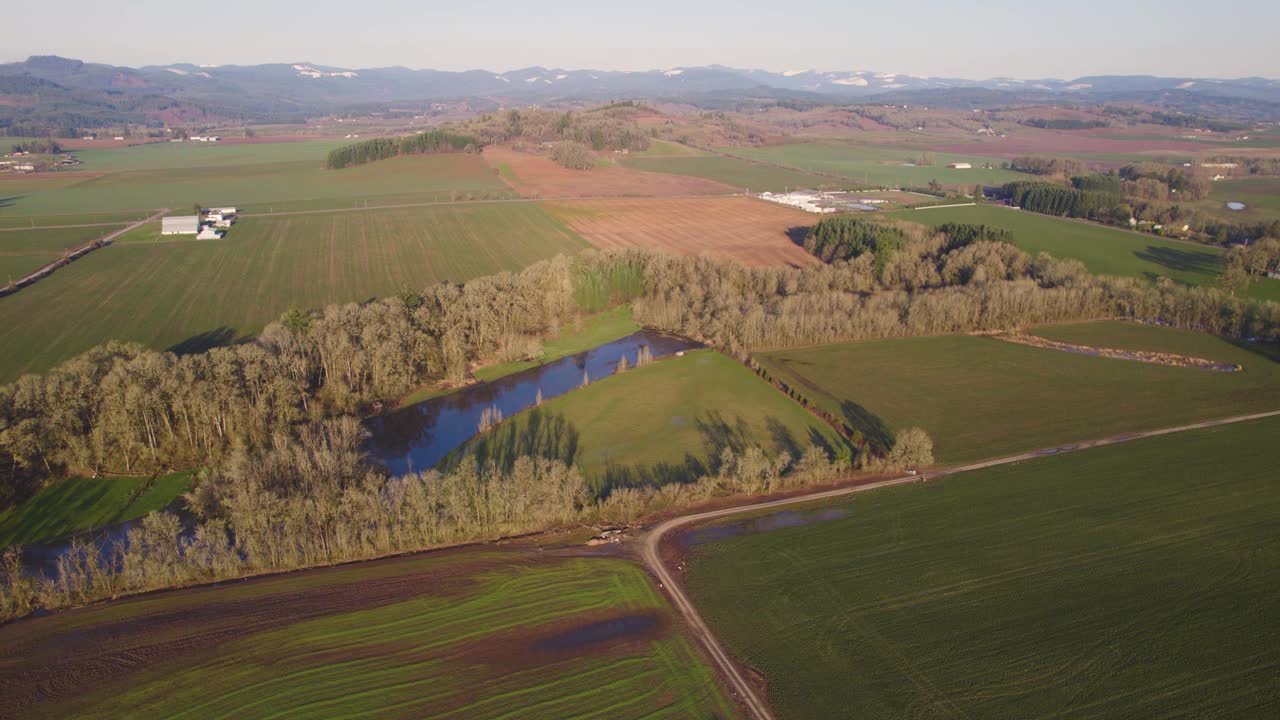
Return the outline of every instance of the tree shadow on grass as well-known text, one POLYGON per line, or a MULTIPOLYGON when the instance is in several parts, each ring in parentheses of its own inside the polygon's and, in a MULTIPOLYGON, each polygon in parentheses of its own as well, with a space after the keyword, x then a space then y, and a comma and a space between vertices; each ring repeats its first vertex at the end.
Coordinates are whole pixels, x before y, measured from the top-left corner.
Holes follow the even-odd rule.
POLYGON ((527 416, 515 421, 505 422, 483 434, 446 460, 446 466, 453 467, 463 457, 475 458, 481 465, 491 465, 508 471, 519 457, 528 456, 560 460, 568 464, 575 464, 580 458, 580 433, 573 424, 562 415, 548 413, 538 407, 528 412, 527 416))
POLYGON ((710 473, 705 463, 686 452, 683 462, 664 462, 647 465, 608 465, 602 477, 591 482, 591 488, 597 499, 605 499, 613 492, 620 489, 649 487, 658 488, 672 484, 684 484, 693 482, 710 473))
POLYGON ((702 435, 707 446, 711 457, 718 457, 725 448, 729 449, 736 453, 740 453, 746 448, 749 430, 745 421, 740 416, 732 424, 718 411, 708 411, 704 417, 695 419, 695 426, 702 435))
POLYGON ((1213 274, 1221 271, 1222 267, 1221 256, 1212 252, 1192 249, 1182 249, 1154 246, 1147 246, 1143 251, 1135 251, 1134 255, 1139 259, 1159 265, 1173 271, 1213 274))
POLYGON ((169 347, 167 351, 179 355, 195 354, 205 352, 213 348, 229 345, 244 341, 244 338, 237 338, 234 330, 226 325, 198 334, 169 347))
POLYGON ((841 411, 845 422, 851 429, 860 433, 867 442, 871 451, 876 454, 882 454, 888 451, 893 445, 894 437, 892 430, 877 416, 862 406, 848 400, 841 402, 841 411))

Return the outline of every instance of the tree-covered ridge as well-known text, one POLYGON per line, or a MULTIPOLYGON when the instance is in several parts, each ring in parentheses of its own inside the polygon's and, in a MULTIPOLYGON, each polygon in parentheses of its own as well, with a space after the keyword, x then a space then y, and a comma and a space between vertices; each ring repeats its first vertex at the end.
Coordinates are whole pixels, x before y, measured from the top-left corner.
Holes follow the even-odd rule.
POLYGON ((451 130, 478 137, 484 145, 508 142, 551 143, 570 142, 584 145, 594 151, 617 150, 643 150, 648 148, 651 135, 643 130, 633 118, 640 109, 635 103, 619 103, 591 110, 559 112, 541 109, 510 110, 504 113, 488 114, 446 127, 451 130))
POLYGON ((400 155, 414 155, 458 152, 479 147, 477 141, 474 137, 437 130, 433 130, 402 138, 377 138, 356 143, 338 148, 330 152, 327 158, 326 167, 330 169, 340 169, 386 159, 400 155))

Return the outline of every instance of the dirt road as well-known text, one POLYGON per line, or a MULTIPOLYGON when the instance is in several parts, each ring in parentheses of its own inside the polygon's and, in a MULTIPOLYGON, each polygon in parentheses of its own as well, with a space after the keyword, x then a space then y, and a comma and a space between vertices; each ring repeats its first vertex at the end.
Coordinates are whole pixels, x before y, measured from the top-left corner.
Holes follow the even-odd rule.
POLYGON ((707 625, 674 577, 661 560, 660 547, 663 537, 671 530, 694 523, 796 504, 841 497, 853 494, 1038 458, 1175 433, 1279 416, 1280 410, 1276 410, 1161 429, 1119 435, 1033 451, 951 468, 945 468, 917 475, 908 475, 863 485, 835 489, 755 504, 701 512, 670 519, 655 526, 644 539, 641 551, 643 562, 657 578, 693 634, 704 647, 754 720, 773 720, 773 715, 765 702, 756 692, 707 625))
POLYGON ((170 209, 164 208, 145 218, 129 224, 107 234, 94 239, 80 246, 68 251, 55 261, 33 272, 6 286, 0 287, 0 296, 9 295, 51 274, 58 269, 92 251, 109 244, 121 235, 145 224, 156 220, 163 216, 170 209))

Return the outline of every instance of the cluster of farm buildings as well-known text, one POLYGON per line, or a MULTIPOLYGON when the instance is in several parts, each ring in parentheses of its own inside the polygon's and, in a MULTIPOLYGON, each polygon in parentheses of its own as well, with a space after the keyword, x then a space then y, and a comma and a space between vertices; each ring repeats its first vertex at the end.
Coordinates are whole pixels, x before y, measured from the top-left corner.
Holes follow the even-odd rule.
POLYGON ((166 217, 161 219, 161 235, 195 235, 197 240, 214 240, 222 238, 225 233, 217 228, 229 228, 236 221, 237 209, 233 207, 205 208, 197 215, 166 217))
POLYGON ((880 205, 888 204, 888 200, 868 197, 853 193, 829 191, 794 191, 785 193, 762 192, 758 197, 763 200, 793 207, 812 213, 827 214, 845 211, 878 211, 880 205))

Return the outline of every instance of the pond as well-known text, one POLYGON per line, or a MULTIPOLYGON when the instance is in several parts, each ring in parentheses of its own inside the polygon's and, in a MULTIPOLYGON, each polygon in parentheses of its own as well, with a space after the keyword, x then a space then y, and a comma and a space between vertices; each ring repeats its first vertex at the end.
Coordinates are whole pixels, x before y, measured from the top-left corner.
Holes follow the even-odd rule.
POLYGON ((504 419, 535 405, 539 394, 546 400, 566 393, 582 385, 613 374, 623 356, 633 366, 641 348, 647 347, 655 359, 703 346, 693 341, 650 331, 642 331, 590 350, 489 382, 475 385, 373 418, 367 423, 372 435, 370 453, 396 476, 433 468, 450 453, 478 434, 482 416, 489 408, 496 408, 504 419))
POLYGON ((1236 211, 1243 211, 1247 206, 1243 203, 1235 201, 1225 202, 1226 207, 1231 210, 1236 211))

